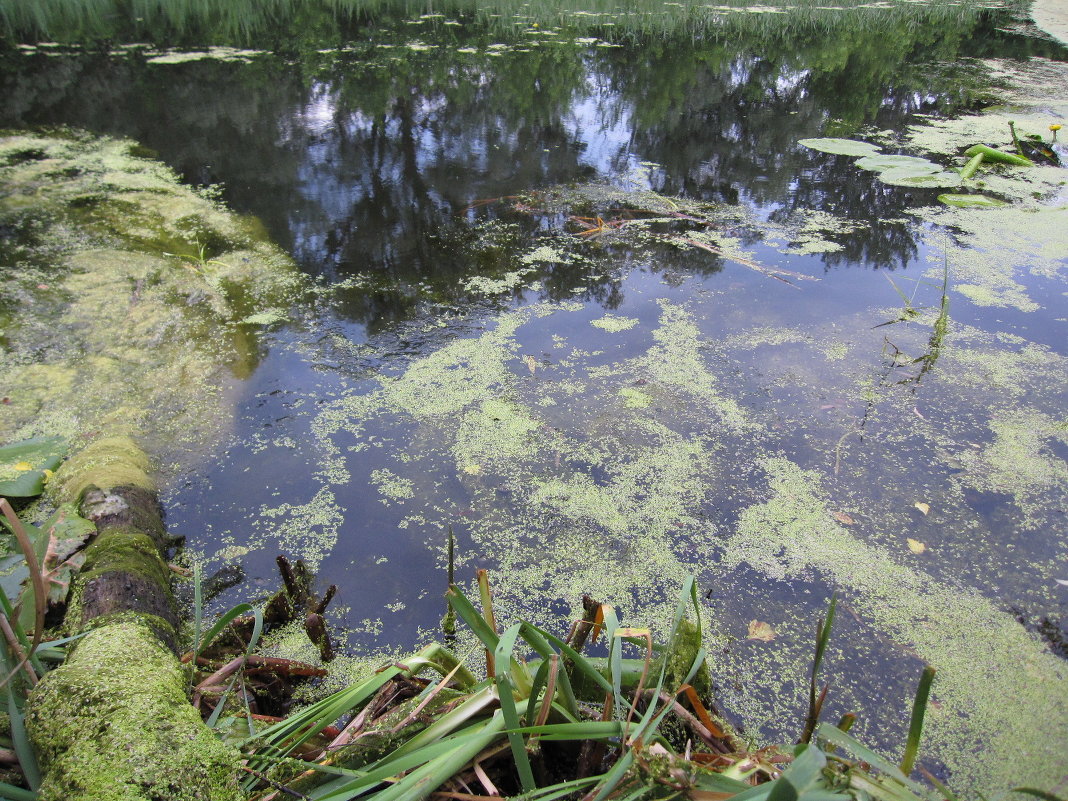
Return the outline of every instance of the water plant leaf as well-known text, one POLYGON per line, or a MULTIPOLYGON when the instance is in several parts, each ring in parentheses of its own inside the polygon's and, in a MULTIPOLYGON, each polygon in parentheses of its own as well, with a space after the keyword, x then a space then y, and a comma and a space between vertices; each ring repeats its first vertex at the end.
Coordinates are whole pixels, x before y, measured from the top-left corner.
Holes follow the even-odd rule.
POLYGON ((994 208, 1009 205, 1003 201, 981 194, 955 194, 947 193, 938 196, 938 200, 942 203, 946 205, 962 208, 994 208))
POLYGON ((799 144, 811 149, 836 155, 859 156, 870 156, 880 152, 882 148, 873 144, 857 140, 834 138, 810 138, 799 140, 799 144))
POLYGON ((978 144, 969 148, 965 151, 964 155, 970 158, 982 153, 985 161, 990 162, 1006 163, 1021 166, 1033 166, 1031 161, 1019 155, 995 149, 985 145, 978 144))
POLYGON ((772 627, 768 623, 753 619, 748 625, 748 630, 747 639, 769 642, 775 639, 777 634, 772 627))
POLYGON ((906 167, 884 170, 878 174, 878 179, 882 182, 890 185, 910 187, 933 188, 952 188, 961 185, 961 178, 958 173, 946 171, 932 173, 918 168, 906 167))
POLYGON ((941 171, 941 166, 925 158, 896 154, 877 154, 859 159, 855 162, 856 166, 862 169, 879 172, 898 169, 908 169, 919 174, 933 174, 941 171))
POLYGON ((37 437, 12 444, 0 448, 0 495, 8 497, 31 497, 41 494, 51 472, 58 468, 67 452, 68 447, 66 441, 60 437, 37 437))
POLYGON ((906 746, 900 766, 901 772, 908 776, 912 771, 919 749, 919 745, 922 733, 925 713, 931 688, 936 672, 934 667, 926 665, 922 674, 914 700, 906 746))

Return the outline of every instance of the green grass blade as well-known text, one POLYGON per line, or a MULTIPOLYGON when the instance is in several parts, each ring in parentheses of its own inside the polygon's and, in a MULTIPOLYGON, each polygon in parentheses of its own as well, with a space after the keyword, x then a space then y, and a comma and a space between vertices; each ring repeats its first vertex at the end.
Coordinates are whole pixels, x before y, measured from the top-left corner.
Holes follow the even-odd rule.
POLYGON ((825 618, 819 625, 817 631, 817 645, 812 668, 812 679, 814 683, 817 676, 828 644, 833 624, 835 618, 837 599, 837 593, 833 593, 831 598, 825 618))
POLYGON ((628 749, 620 757, 614 765, 602 776, 600 785, 597 789, 597 793, 591 801, 603 801, 616 789, 627 773, 634 761, 634 752, 628 749))
POLYGON ((548 724, 541 726, 529 726, 521 728, 518 732, 538 735, 540 739, 552 741, 583 740, 600 740, 618 738, 622 736, 623 730, 621 722, 617 721, 584 721, 576 723, 548 724))
POLYGON ((611 688, 614 698, 614 707, 617 715, 628 708, 622 694, 622 641, 614 634, 620 626, 615 610, 606 606, 604 614, 605 630, 609 645, 609 668, 611 688))
POLYGON ((569 659, 574 667, 586 677, 602 688, 606 692, 613 692, 612 685, 585 657, 565 643, 560 639, 540 628, 530 625, 529 627, 560 649, 561 653, 569 659))
POLYGON ((1035 788, 1025 787, 1014 787, 1011 792, 1029 795, 1046 801, 1064 801, 1066 800, 1052 793, 1035 788))
MULTIPOLYGON (((452 750, 428 762, 410 773, 401 780, 374 796, 374 801, 423 801, 445 781, 453 776, 490 744, 504 729, 503 717, 499 712, 478 731, 457 740, 452 750)), ((335 801, 345 801, 341 797, 335 801)))
MULTIPOLYGON (((539 630, 524 621, 521 631, 521 635, 532 648, 544 659, 546 665, 555 653, 548 641, 539 630)), ((580 714, 569 675, 567 669, 562 669, 558 672, 557 681, 558 693, 571 716, 577 718, 580 714)))
POLYGON ((402 759, 392 759, 378 763, 364 776, 354 779, 342 779, 315 789, 308 796, 315 801, 346 801, 363 794, 365 790, 403 772, 412 771, 402 780, 373 795, 374 801, 412 801, 425 798, 444 781, 453 776, 497 737, 504 728, 503 718, 498 712, 494 717, 470 731, 428 746, 402 759))
POLYGON ((496 685, 489 685, 472 694, 463 702, 437 719, 434 723, 398 747, 394 753, 401 755, 411 753, 432 742, 442 739, 451 734, 458 728, 484 713, 498 702, 498 689, 496 685))
POLYGON ((922 734, 925 713, 931 688, 936 672, 935 668, 929 665, 924 668, 917 690, 913 705, 908 736, 904 753, 900 766, 901 772, 907 775, 911 774, 918 754, 920 741, 922 734))
MULTIPOLYGON (((523 791, 527 793, 532 792, 536 786, 523 735, 518 732, 522 725, 518 715, 509 671, 499 670, 496 677, 500 706, 508 732, 507 736, 523 791)), ((506 665, 511 658, 513 649, 522 625, 518 623, 508 628, 501 637, 494 654, 496 665, 506 665)))
POLYGON ((235 619, 241 615, 255 611, 249 603, 242 603, 227 611, 219 619, 203 636, 203 640, 197 639, 194 640, 194 659, 200 652, 209 647, 216 637, 235 619))
POLYGON ((201 565, 197 562, 193 567, 194 599, 194 636, 193 640, 194 660, 195 666, 195 657, 199 653, 203 620, 203 595, 201 565))
POLYGON ((29 740, 25 727, 22 712, 18 707, 13 686, 9 687, 7 693, 10 734, 15 752, 27 783, 34 792, 41 786, 41 776, 35 754, 29 740))
POLYGON ((28 790, 5 783, 0 782, 0 798, 8 799, 10 801, 37 801, 38 796, 36 792, 28 790))
POLYGON ((539 696, 542 690, 546 687, 551 663, 548 661, 542 661, 536 671, 527 703, 525 718, 528 722, 535 720, 536 716, 539 696))
POLYGON ((471 629, 487 649, 492 650, 496 649, 499 640, 498 636, 457 586, 453 584, 446 594, 449 603, 456 613, 471 629))
POLYGON ((903 774, 899 767, 862 744, 850 735, 832 725, 824 723, 819 725, 815 733, 817 737, 826 741, 862 760, 913 791, 925 795, 923 788, 903 774))
POLYGON ((595 776, 565 782, 538 790, 528 796, 529 801, 552 801, 572 795, 581 790, 595 784, 601 777, 595 776))
POLYGON ((229 697, 241 673, 235 673, 217 703, 211 714, 204 724, 209 728, 214 728, 218 721, 229 697))

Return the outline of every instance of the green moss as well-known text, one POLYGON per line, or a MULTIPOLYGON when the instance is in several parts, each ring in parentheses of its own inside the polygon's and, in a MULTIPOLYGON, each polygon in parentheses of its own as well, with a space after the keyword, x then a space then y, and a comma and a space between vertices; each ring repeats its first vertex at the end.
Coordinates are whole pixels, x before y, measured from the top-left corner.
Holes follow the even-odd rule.
POLYGON ((91 486, 106 490, 124 486, 135 486, 154 492, 156 488, 149 474, 151 469, 146 453, 128 436, 112 436, 95 441, 83 449, 64 464, 51 483, 49 489, 58 502, 79 503, 85 490, 91 486))
POLYGON ((173 654, 163 647, 147 623, 128 621, 96 629, 84 637, 64 664, 49 673, 32 693, 27 713, 27 726, 46 773, 38 796, 44 801, 201 801, 234 801, 243 797, 238 786, 239 755, 218 740, 187 701, 185 675, 173 654))
POLYGON ((160 557, 157 547, 150 537, 134 529, 115 527, 109 529, 90 544, 85 550, 85 561, 78 579, 83 586, 98 575, 111 572, 121 572, 139 575, 151 581, 169 593, 170 571, 160 557))

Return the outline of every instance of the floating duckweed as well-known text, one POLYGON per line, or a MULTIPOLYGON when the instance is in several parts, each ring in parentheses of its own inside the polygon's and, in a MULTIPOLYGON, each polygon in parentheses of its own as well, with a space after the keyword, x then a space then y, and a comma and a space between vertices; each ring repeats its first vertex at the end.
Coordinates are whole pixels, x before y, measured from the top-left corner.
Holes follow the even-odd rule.
POLYGON ((607 314, 591 322, 591 325, 612 333, 615 333, 631 329, 639 322, 636 318, 625 317, 609 314, 607 314))
POLYGON ((405 500, 414 497, 414 486, 413 482, 400 476, 388 469, 383 468, 372 471, 371 476, 371 483, 377 487, 379 492, 383 497, 383 503, 405 500))
POLYGON ((648 407, 652 401, 652 397, 646 393, 631 387, 624 387, 619 390, 619 395, 622 397, 625 408, 636 409, 648 407))
POLYGON ((1045 506, 1041 501, 1050 497, 1064 497, 1068 492, 1068 464, 1050 450, 1049 444, 1057 441, 1068 446, 1068 432, 1063 423, 1033 409, 1017 409, 997 413, 988 424, 995 440, 978 451, 963 451, 959 459, 967 471, 960 481, 978 490, 1011 494, 1023 516, 1022 525, 1035 528, 1043 523, 1045 506))
POLYGON ((944 713, 929 717, 926 742, 962 786, 1007 787, 1022 783, 1051 785, 1060 779, 1058 744, 1068 738, 1068 668, 1009 614, 978 594, 941 583, 857 539, 833 520, 820 495, 820 479, 815 472, 802 470, 784 458, 764 461, 770 484, 768 501, 746 508, 727 543, 725 558, 728 564, 747 563, 776 579, 815 569, 849 590, 851 607, 896 640, 906 642, 940 673, 935 687, 944 713), (985 754, 981 763, 973 759, 975 753, 985 754), (1018 757, 1028 754, 1026 767, 1018 757))
POLYGON ((268 530, 264 533, 276 541, 278 549, 285 553, 296 554, 305 560, 313 571, 317 570, 320 562, 334 550, 338 539, 338 533, 344 522, 344 510, 337 502, 334 494, 328 487, 322 487, 307 504, 282 504, 276 507, 262 507, 259 514, 266 520, 259 524, 268 530), (277 519, 278 523, 266 523, 277 519))

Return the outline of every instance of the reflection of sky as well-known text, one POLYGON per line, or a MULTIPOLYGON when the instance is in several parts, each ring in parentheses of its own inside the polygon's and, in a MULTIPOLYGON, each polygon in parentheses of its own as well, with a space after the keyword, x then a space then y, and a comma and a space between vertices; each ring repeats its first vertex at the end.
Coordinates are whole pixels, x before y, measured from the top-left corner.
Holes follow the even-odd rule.
POLYGON ((633 140, 633 110, 597 76, 588 70, 586 83, 587 95, 574 99, 564 119, 566 129, 574 140, 580 143, 582 148, 581 163, 591 166, 602 176, 625 176, 632 189, 650 189, 651 185, 641 165, 642 158, 630 150, 633 140))

